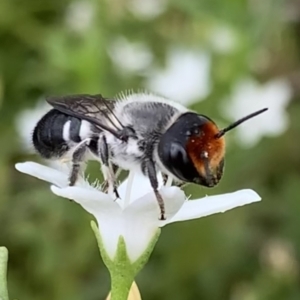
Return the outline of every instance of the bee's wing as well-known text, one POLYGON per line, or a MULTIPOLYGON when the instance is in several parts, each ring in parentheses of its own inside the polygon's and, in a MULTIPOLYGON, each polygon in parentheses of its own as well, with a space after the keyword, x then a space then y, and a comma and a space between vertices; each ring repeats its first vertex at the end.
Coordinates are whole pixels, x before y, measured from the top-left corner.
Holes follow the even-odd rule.
POLYGON ((109 100, 104 98, 99 94, 97 95, 80 94, 76 95, 56 96, 47 97, 46 100, 51 106, 60 111, 68 115, 76 117, 80 119, 88 121, 103 130, 108 131, 117 137, 119 137, 119 132, 122 128, 118 128, 112 120, 113 115, 112 114, 115 103, 115 100, 109 100))

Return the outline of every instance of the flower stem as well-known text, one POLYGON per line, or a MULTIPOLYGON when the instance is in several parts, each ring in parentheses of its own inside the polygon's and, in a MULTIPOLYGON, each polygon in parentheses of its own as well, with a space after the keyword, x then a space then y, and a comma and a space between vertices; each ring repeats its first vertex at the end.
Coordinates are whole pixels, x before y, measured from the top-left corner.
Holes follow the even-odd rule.
POLYGON ((131 273, 123 269, 118 272, 112 272, 110 273, 111 277, 111 300, 126 300, 128 299, 128 295, 132 284, 134 280, 134 275, 132 274, 128 274, 131 273))
POLYGON ((8 252, 7 248, 4 247, 0 247, 0 299, 3 300, 9 300, 7 288, 7 266, 8 256, 8 252))

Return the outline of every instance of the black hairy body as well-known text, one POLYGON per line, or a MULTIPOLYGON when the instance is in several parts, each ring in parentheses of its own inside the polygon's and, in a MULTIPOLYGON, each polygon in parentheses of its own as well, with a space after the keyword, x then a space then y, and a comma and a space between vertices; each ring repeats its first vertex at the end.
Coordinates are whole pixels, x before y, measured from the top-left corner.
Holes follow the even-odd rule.
MULTIPOLYGON (((58 159, 64 156, 83 140, 80 135, 80 131, 82 123, 81 119, 68 115, 59 111, 55 109, 52 109, 42 117, 35 127, 32 136, 32 140, 34 147, 39 154, 44 158, 49 159, 58 159), (69 130, 68 139, 64 139, 63 134, 64 126, 68 123, 66 122, 70 122, 69 130)), ((97 155, 97 145, 99 137, 99 131, 96 127, 90 126, 94 128, 91 135, 91 141, 89 145, 91 152, 97 155)))

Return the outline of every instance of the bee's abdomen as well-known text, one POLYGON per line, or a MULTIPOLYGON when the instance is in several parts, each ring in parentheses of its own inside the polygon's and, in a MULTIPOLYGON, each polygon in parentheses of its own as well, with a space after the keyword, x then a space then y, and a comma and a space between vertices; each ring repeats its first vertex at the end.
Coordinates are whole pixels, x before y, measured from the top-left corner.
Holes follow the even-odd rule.
POLYGON ((59 110, 51 109, 47 114, 43 116, 37 124, 33 132, 32 139, 33 144, 35 149, 42 157, 47 158, 58 158, 62 156, 83 139, 88 137, 91 133, 89 125, 85 124, 88 123, 77 118, 67 115, 58 111, 59 110), (89 128, 82 128, 87 127, 89 128))

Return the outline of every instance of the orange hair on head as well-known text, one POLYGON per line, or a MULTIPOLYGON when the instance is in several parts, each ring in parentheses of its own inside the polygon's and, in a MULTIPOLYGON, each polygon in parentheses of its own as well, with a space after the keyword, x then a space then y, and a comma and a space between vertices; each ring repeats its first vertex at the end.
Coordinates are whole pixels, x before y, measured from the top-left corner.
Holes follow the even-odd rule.
POLYGON ((225 153, 225 141, 224 137, 217 138, 215 137, 219 130, 217 126, 212 122, 208 122, 199 128, 199 135, 195 134, 191 136, 188 140, 186 147, 187 147, 187 151, 195 167, 200 174, 205 174, 205 167, 203 159, 201 156, 203 152, 207 152, 210 168, 215 169, 219 165, 223 158, 225 153))

